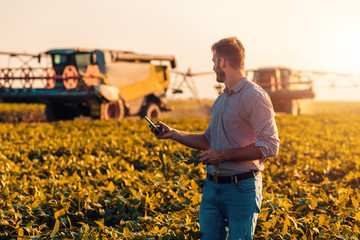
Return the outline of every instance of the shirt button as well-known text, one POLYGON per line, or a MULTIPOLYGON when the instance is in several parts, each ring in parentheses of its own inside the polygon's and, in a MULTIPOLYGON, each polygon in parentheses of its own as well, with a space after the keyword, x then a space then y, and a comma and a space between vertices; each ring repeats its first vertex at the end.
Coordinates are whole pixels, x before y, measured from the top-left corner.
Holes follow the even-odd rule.
POLYGON ((220 143, 219 139, 218 141, 217 139, 217 143, 220 143))

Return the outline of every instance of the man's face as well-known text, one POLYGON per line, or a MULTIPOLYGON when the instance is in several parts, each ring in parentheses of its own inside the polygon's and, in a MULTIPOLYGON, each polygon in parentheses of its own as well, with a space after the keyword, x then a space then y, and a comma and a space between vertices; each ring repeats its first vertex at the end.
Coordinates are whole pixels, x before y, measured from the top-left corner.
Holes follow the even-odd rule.
POLYGON ((221 58, 219 58, 216 56, 216 52, 214 51, 212 60, 214 64, 213 66, 213 70, 216 74, 217 80, 216 78, 217 82, 221 82, 223 83, 225 79, 225 72, 221 69, 220 64, 220 62, 221 58))

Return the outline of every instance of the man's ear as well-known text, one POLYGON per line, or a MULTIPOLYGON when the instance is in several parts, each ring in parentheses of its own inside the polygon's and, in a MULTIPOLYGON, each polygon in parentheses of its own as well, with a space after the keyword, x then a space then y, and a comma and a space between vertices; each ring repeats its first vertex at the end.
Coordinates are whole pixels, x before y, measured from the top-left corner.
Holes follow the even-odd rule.
POLYGON ((220 58, 220 66, 221 68, 225 68, 226 64, 226 60, 224 58, 220 58))

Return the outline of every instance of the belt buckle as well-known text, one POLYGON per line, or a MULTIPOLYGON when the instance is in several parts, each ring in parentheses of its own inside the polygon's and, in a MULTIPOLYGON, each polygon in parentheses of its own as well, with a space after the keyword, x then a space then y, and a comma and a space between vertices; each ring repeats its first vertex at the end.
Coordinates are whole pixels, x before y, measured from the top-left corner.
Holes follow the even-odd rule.
POLYGON ((215 174, 213 177, 213 181, 216 183, 218 183, 218 178, 215 174))

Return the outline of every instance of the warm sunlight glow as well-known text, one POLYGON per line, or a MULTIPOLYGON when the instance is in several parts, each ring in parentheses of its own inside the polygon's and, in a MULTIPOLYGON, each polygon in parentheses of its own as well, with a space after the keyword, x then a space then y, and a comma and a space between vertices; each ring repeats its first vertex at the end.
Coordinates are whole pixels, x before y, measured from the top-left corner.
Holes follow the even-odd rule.
POLYGON ((326 62, 331 63, 335 63, 338 65, 335 71, 348 72, 355 72, 359 73, 360 69, 360 30, 355 26, 359 26, 359 19, 357 25, 355 19, 350 18, 344 19, 339 19, 334 26, 328 25, 328 31, 326 35, 326 40, 325 45, 329 51, 328 50, 326 62))
MULTIPOLYGON (((80 0, 74 1, 69 0, 55 1, 37 0, 35 5, 30 1, 21 1, 21 9, 17 1, 2 1, 0 21, 4 23, 0 31, 2 35, 0 51, 24 52, 36 54, 47 49, 76 47, 127 50, 141 53, 175 55, 177 62, 177 71, 186 72, 190 67, 194 73, 212 71, 211 44, 223 37, 236 36, 242 41, 246 50, 245 66, 248 70, 266 66, 282 66, 297 70, 306 70, 355 74, 360 74, 360 1, 354 0, 324 0, 319 1, 307 0, 298 1, 276 0, 243 1, 233 0, 219 1, 215 0, 179 1, 157 0, 155 5, 152 1, 141 1, 141 9, 137 1, 121 0, 95 1, 80 0)), ((215 98, 217 94, 213 87, 216 83, 215 79, 198 77, 196 83, 201 98, 215 98)), ((8 59, 0 56, 0 67, 7 67, 8 59)), ((353 96, 360 100, 360 93, 353 96)), ((314 89, 320 93, 324 89, 314 89)), ((12 59, 11 64, 15 63, 17 59, 12 59)), ((339 95, 331 93, 330 97, 339 95)), ((315 86, 319 85, 314 78, 315 86)), ((317 100, 323 94, 318 94, 317 100)))

